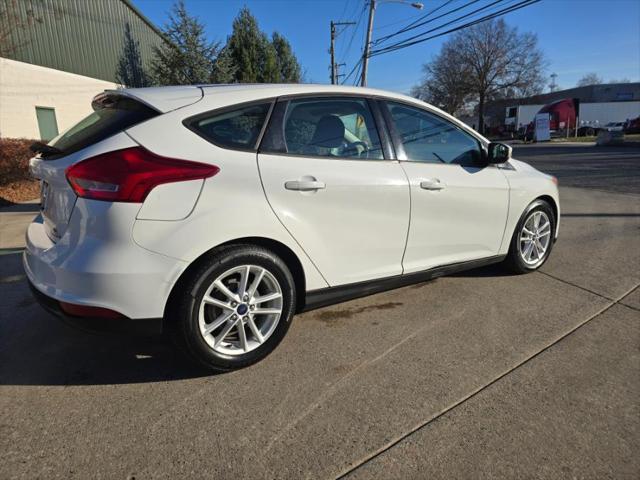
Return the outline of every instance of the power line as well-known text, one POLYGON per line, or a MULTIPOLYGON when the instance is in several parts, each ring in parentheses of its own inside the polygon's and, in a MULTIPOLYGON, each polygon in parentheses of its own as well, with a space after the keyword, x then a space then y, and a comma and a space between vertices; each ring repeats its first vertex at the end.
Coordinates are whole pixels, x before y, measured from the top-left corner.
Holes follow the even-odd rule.
POLYGON ((337 22, 332 20, 330 23, 330 71, 331 84, 337 84, 338 74, 338 68, 340 64, 335 61, 335 41, 338 36, 343 30, 339 32, 337 27, 345 27, 350 26, 355 24, 355 22, 337 22))
MULTIPOLYGON (((438 26, 426 31, 412 36, 400 41, 396 45, 408 42, 424 36, 428 34, 450 25, 470 17, 478 13, 504 1, 505 0, 495 0, 491 3, 483 6, 479 8, 454 19, 444 23, 438 26)), ((436 18, 429 20, 430 23, 436 18)), ((384 48, 390 48, 389 46, 384 48)))
POLYGON ((351 48, 355 37, 359 29, 361 23, 364 17, 364 14, 366 10, 366 5, 364 5, 357 20, 356 24, 351 35, 346 48, 342 47, 339 57, 339 61, 345 63, 347 55, 351 48))
POLYGON ((439 19, 450 14, 461 10, 481 0, 473 0, 461 6, 446 12, 436 17, 427 20, 423 20, 444 7, 454 0, 449 0, 432 11, 427 13, 420 18, 403 28, 394 33, 382 37, 371 42, 375 45, 379 44, 389 39, 406 32, 420 27, 439 19))
POLYGON ((338 18, 342 20, 344 15, 347 10, 347 6, 349 5, 350 1, 351 0, 345 0, 343 5, 343 9, 339 17, 338 18))
MULTIPOLYGON (((371 52, 370 56, 380 55, 418 44, 426 41, 435 38, 463 29, 506 14, 534 4, 539 2, 542 0, 523 0, 521 2, 493 13, 467 23, 425 38, 408 41, 412 39, 407 39, 397 43, 371 52)), ((453 22, 449 22, 446 24, 442 25, 422 34, 416 36, 414 37, 419 37, 448 25, 453 22)), ((468 17, 468 15, 464 15, 455 21, 468 17)))
MULTIPOLYGON (((351 71, 347 74, 341 83, 344 84, 345 84, 358 68, 361 64, 362 63, 362 59, 360 59, 354 66, 351 71)), ((356 75, 356 79, 358 78, 356 75)))
POLYGON ((411 20, 416 21, 415 14, 414 16, 408 17, 398 20, 390 22, 380 26, 375 26, 373 30, 374 31, 378 31, 387 29, 395 25, 397 25, 406 22, 407 20, 411 20))

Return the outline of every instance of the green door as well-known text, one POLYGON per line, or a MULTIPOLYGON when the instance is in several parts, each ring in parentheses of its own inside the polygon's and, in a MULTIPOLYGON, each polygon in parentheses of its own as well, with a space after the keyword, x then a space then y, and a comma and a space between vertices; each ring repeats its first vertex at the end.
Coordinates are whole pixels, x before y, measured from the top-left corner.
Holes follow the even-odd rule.
POLYGON ((36 112, 41 141, 49 141, 58 135, 58 129, 55 112, 55 108, 43 107, 36 107, 36 112))

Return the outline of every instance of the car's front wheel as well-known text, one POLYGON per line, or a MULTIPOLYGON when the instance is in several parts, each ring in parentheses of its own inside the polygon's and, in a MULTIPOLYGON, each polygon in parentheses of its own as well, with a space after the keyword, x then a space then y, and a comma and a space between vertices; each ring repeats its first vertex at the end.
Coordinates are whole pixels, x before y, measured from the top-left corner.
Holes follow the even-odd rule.
POLYGON ((548 202, 539 199, 530 204, 520 219, 512 237, 509 252, 504 264, 514 273, 526 273, 538 269, 548 258, 552 248, 555 232, 555 219, 554 212, 548 202))
POLYGON ((295 310, 295 284, 288 268, 280 258, 264 248, 253 246, 234 246, 224 248, 205 260, 187 278, 176 298, 176 307, 173 311, 178 328, 176 333, 187 351, 201 363, 214 370, 225 371, 247 366, 264 358, 278 345, 287 332, 295 310))

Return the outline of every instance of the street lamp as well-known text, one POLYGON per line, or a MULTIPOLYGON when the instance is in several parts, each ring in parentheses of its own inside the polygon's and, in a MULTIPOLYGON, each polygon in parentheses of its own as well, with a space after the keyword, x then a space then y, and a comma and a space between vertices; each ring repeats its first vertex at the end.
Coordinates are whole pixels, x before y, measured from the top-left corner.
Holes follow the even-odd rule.
POLYGON ((367 82, 367 76, 368 62, 370 50, 371 40, 376 3, 399 3, 407 5, 422 11, 424 7, 423 3, 417 2, 410 2, 406 0, 370 0, 370 5, 368 25, 367 33, 363 57, 363 65, 361 81, 361 86, 366 86, 367 82))

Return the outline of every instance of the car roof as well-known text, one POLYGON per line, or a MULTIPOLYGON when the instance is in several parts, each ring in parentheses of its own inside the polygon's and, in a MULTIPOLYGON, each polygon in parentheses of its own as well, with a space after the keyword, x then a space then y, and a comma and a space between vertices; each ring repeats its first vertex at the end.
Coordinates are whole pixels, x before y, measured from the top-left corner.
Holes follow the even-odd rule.
POLYGON ((387 98, 394 98, 405 101, 416 102, 414 98, 401 94, 369 88, 339 85, 315 84, 199 84, 195 85, 155 87, 109 90, 110 93, 133 97, 161 111, 165 112, 194 103, 204 96, 233 95, 237 101, 250 101, 256 99, 308 93, 313 94, 319 93, 352 94, 375 96, 383 96, 387 98))
POLYGON ((112 90, 106 91, 114 94, 133 97, 163 113, 200 102, 205 112, 216 105, 223 106, 289 95, 320 94, 355 95, 381 97, 413 104, 421 108, 425 108, 447 118, 486 143, 489 141, 467 125, 440 109, 410 96, 378 89, 352 86, 321 84, 199 84, 193 85, 139 88, 112 90))

